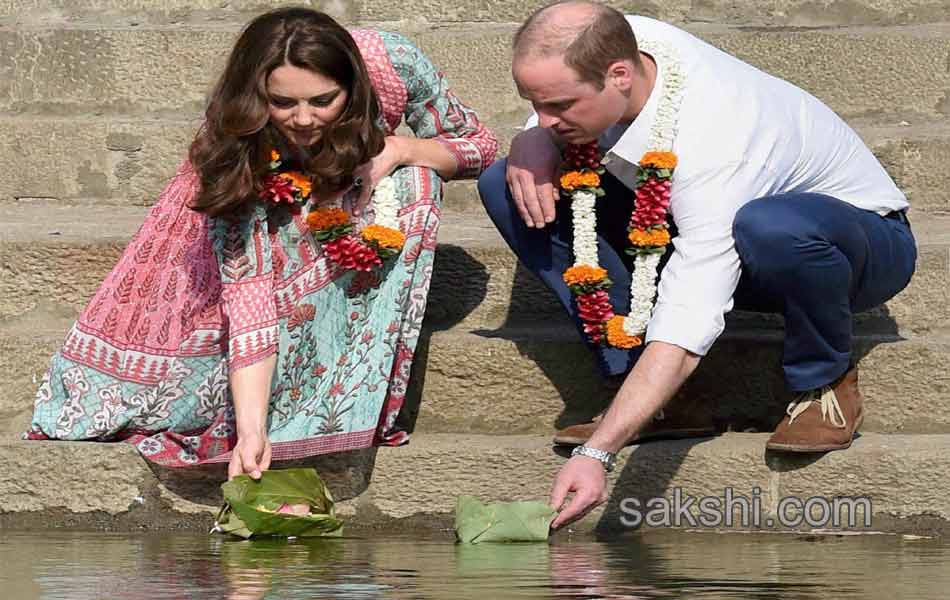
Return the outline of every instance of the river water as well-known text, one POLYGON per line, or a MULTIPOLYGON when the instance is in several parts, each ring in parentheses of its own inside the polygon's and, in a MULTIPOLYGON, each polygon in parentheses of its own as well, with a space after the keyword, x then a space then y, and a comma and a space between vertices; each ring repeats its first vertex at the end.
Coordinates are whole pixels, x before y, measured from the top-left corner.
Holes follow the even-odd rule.
POLYGON ((124 534, 0 531, 0 598, 7 600, 54 599, 224 599, 231 600, 349 598, 458 599, 497 600, 524 598, 639 598, 902 599, 950 597, 950 541, 899 535, 868 535, 750 534, 646 530, 611 539, 573 538, 558 533, 548 543, 455 545, 451 532, 423 535, 359 532, 333 540, 244 540, 193 534, 124 534))

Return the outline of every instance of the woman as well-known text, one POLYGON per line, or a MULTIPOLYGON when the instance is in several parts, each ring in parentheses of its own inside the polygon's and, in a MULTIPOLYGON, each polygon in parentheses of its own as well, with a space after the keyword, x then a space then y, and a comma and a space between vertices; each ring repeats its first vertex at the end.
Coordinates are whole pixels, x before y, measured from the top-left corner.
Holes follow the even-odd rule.
POLYGON ((279 9, 253 20, 238 39, 212 97, 189 155, 105 281, 68 334, 38 391, 29 439, 128 441, 151 461, 170 467, 229 461, 229 477, 245 472, 256 478, 272 461, 406 441, 406 434, 393 427, 402 402, 425 307, 439 218, 442 180, 475 177, 493 160, 498 141, 451 92, 441 74, 404 36, 360 29, 349 33, 328 16, 308 9, 279 9), (393 135, 404 117, 416 138, 393 135))

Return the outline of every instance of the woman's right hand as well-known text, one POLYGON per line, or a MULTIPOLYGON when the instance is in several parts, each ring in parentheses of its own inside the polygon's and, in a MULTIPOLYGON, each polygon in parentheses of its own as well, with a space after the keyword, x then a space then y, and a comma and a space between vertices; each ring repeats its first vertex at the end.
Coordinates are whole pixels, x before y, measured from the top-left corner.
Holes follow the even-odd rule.
POLYGON ((237 443, 233 449, 228 471, 228 479, 243 474, 247 474, 253 479, 259 479, 262 472, 269 468, 271 460, 271 445, 266 432, 254 432, 243 434, 239 433, 237 443))

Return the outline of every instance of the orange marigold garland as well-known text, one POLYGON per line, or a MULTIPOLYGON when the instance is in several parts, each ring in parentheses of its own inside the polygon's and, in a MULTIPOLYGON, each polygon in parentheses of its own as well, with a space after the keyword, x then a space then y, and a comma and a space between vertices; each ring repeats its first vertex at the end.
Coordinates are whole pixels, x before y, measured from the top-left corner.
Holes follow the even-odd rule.
POLYGON ((629 246, 624 252, 635 256, 635 268, 631 278, 631 311, 629 315, 615 315, 606 292, 612 285, 605 269, 599 267, 596 246, 595 199, 604 195, 599 186, 599 174, 603 172, 596 141, 582 146, 568 145, 565 150, 565 171, 561 177, 562 191, 569 192, 573 203, 575 264, 564 272, 563 279, 574 295, 578 305, 578 313, 592 342, 620 348, 632 348, 642 344, 655 293, 656 268, 660 257, 671 240, 666 221, 671 195, 672 166, 676 166, 676 156, 670 152, 654 151, 646 153, 641 160, 635 195, 635 205, 628 227, 629 246))
MULTIPOLYGON (((373 196, 375 223, 368 225, 358 234, 353 233, 354 226, 348 212, 339 207, 316 208, 307 215, 306 221, 316 240, 322 244, 325 256, 345 269, 368 271, 381 266, 383 262, 399 254, 405 243, 405 235, 399 230, 398 211, 399 206, 394 182, 389 176, 377 183, 373 196)), ((278 151, 272 149, 269 173, 264 179, 260 198, 277 205, 288 204, 293 212, 299 212, 300 206, 309 199, 312 191, 311 179, 298 171, 281 171, 282 160, 278 151)))
POLYGON ((581 145, 567 145, 564 150, 561 189, 571 199, 574 231, 573 248, 575 262, 562 276, 574 295, 584 330, 592 342, 620 348, 632 348, 642 344, 652 312, 660 259, 671 241, 667 225, 671 196, 673 174, 678 162, 677 156, 671 151, 676 132, 678 111, 681 103, 685 78, 673 51, 668 47, 647 42, 644 47, 664 65, 662 94, 648 143, 648 151, 641 157, 635 189, 635 202, 628 226, 628 246, 625 252, 634 257, 634 270, 631 276, 631 305, 629 315, 615 315, 607 293, 612 284, 605 270, 598 265, 595 203, 604 193, 600 187, 600 176, 604 172, 597 141, 581 145))

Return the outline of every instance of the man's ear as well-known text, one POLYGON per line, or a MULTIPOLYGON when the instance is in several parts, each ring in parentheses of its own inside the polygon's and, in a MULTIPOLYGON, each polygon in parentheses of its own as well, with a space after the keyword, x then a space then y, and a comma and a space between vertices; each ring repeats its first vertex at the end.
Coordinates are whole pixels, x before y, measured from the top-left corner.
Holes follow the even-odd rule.
POLYGON ((629 61, 620 60, 612 62, 608 67, 605 80, 608 84, 612 84, 619 90, 623 92, 627 91, 633 86, 634 72, 633 64, 629 61))

